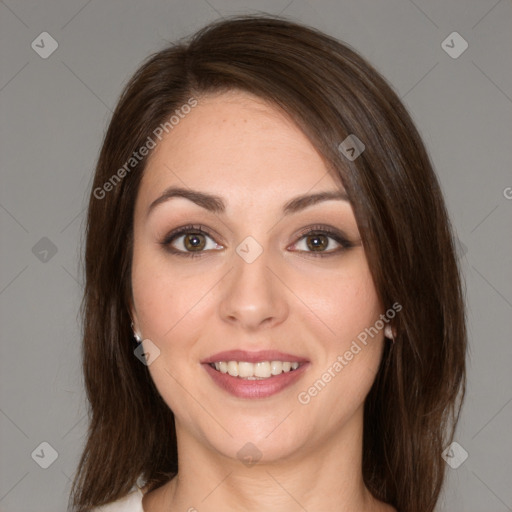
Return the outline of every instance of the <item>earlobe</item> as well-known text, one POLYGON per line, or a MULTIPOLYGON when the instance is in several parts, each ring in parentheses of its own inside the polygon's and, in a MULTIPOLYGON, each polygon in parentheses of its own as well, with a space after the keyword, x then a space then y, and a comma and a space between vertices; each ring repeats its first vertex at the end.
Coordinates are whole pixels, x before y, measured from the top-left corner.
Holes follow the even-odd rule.
POLYGON ((384 333, 385 337, 393 341, 394 343, 394 339, 396 335, 396 331, 390 326, 392 325, 386 325, 384 329, 384 333))
POLYGON ((138 329, 135 328, 134 323, 132 320, 131 325, 131 326, 135 340, 139 343, 142 341, 142 338, 138 330, 138 329))
POLYGON ((131 328, 133 332, 133 335, 136 341, 139 343, 142 341, 142 337, 138 328, 134 326, 138 323, 137 321, 137 317, 134 311, 135 307, 134 309, 133 303, 130 305, 129 314, 132 321, 131 324, 131 328))

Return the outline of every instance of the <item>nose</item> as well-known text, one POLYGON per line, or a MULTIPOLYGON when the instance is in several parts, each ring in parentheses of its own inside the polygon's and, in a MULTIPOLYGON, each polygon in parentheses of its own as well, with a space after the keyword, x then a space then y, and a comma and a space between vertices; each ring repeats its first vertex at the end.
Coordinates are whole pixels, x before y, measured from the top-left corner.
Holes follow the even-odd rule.
POLYGON ((277 277, 279 273, 276 269, 277 265, 272 262, 268 251, 264 250, 255 260, 249 263, 236 252, 233 256, 234 268, 227 275, 222 284, 223 288, 219 307, 222 320, 240 329, 254 331, 263 328, 273 327, 283 322, 289 314, 289 305, 287 301, 286 288, 281 279, 277 277))

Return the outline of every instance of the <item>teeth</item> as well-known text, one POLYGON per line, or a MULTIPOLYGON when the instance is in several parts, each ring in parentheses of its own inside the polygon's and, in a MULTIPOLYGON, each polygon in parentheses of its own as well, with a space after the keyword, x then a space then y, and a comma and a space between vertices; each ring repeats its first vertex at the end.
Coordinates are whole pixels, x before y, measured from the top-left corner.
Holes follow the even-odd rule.
POLYGON ((254 371, 254 364, 249 362, 239 362, 238 365, 238 376, 243 378, 255 376, 254 371))
POLYGON ((267 361, 262 361, 264 362, 258 362, 254 364, 253 363, 254 371, 254 376, 256 377, 267 378, 271 376, 271 363, 267 361))
POLYGON ((232 376, 235 377, 239 375, 239 372, 238 363, 234 361, 230 361, 227 365, 227 373, 232 376))
POLYGON ((211 364, 216 370, 222 373, 227 373, 234 377, 239 377, 248 380, 257 380, 269 378, 273 376, 292 371, 297 369, 300 365, 298 362, 266 361, 257 362, 257 363, 231 361, 227 362, 223 361, 211 364))

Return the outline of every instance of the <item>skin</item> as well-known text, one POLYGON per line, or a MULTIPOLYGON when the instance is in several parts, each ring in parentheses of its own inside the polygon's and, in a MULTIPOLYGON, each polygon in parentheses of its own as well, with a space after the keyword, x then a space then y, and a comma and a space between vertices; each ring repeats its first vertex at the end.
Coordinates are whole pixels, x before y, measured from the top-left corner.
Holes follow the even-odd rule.
MULTIPOLYGON (((235 91, 199 98, 198 105, 177 124, 152 152, 136 199, 134 223, 134 249, 132 271, 133 299, 132 315, 136 332, 159 348, 161 354, 147 367, 158 390, 175 415, 179 457, 179 475, 143 497, 144 512, 183 511, 320 511, 393 511, 391 507, 374 499, 363 483, 361 469, 363 406, 382 356, 384 336, 380 331, 306 406, 298 401, 298 393, 306 391, 351 345, 359 333, 376 322, 384 312, 373 283, 351 205, 343 200, 327 200, 285 217, 280 210, 288 200, 302 194, 340 190, 340 186, 306 136, 280 111, 249 93, 235 91), (299 380, 272 397, 255 399, 236 398, 217 386, 199 361, 228 349, 258 350, 273 349, 305 357, 311 363, 299 380), (171 230, 187 224, 199 224, 211 230, 211 235, 204 235, 201 257, 189 258, 169 253, 161 243, 171 230), (224 197, 226 212, 213 214, 185 198, 173 198, 159 205, 147 217, 147 207, 171 185, 194 189, 224 197), (326 225, 343 232, 354 247, 345 250, 329 235, 324 240, 329 257, 316 256, 309 237, 300 234, 300 230, 316 224, 326 225), (251 235, 264 251, 250 264, 237 254, 236 247, 251 235), (253 466, 245 466, 236 454, 247 442, 256 446, 262 458, 253 466)), ((171 246, 186 253, 183 234, 171 246)))

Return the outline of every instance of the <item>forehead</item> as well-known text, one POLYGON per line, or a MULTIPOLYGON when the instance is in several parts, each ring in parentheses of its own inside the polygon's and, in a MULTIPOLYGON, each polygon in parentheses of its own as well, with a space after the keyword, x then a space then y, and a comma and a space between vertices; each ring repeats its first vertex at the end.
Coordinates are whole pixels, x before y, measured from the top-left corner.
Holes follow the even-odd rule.
POLYGON ((322 157, 307 137, 286 114, 269 103, 248 93, 237 91, 225 93, 205 96, 198 99, 198 104, 176 124, 155 148, 149 158, 139 192, 143 201, 147 201, 170 185, 200 189, 216 194, 236 198, 241 201, 254 201, 257 197, 268 201, 277 200, 316 189, 341 188, 329 172, 322 157))

